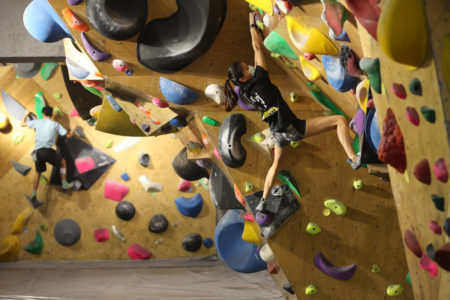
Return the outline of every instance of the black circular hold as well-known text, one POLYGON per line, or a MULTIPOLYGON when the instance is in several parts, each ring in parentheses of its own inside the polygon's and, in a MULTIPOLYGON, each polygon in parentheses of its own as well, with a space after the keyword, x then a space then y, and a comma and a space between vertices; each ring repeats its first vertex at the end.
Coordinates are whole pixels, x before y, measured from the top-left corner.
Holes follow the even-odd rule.
POLYGON ((119 218, 123 220, 127 221, 131 219, 135 216, 136 210, 134 206, 131 202, 127 201, 121 201, 117 204, 116 209, 116 213, 119 218))
POLYGON ((293 295, 295 294, 290 284, 288 283, 287 283, 283 285, 283 289, 287 291, 288 292, 293 295))
POLYGON ((65 246, 71 246, 75 244, 80 238, 81 234, 81 230, 80 227, 74 220, 70 219, 63 219, 56 224, 54 228, 54 236, 57 242, 62 245, 65 246))
POLYGON ((35 76, 40 71, 41 67, 41 63, 15 63, 14 66, 15 72, 20 76, 24 78, 31 78, 35 76))
POLYGON ((146 21, 148 8, 147 7, 147 0, 135 0, 131 1, 115 0, 87 0, 86 7, 87 15, 92 26, 102 35, 113 40, 126 40, 139 33, 144 26, 146 21))
POLYGON ((151 219, 148 227, 149 231, 153 232, 154 233, 161 233, 165 231, 168 227, 168 221, 166 217, 162 214, 155 214, 151 219))
POLYGON ((186 235, 183 239, 182 243, 182 247, 186 250, 192 252, 194 252, 200 249, 202 244, 202 238, 200 234, 194 233, 193 233, 186 235))

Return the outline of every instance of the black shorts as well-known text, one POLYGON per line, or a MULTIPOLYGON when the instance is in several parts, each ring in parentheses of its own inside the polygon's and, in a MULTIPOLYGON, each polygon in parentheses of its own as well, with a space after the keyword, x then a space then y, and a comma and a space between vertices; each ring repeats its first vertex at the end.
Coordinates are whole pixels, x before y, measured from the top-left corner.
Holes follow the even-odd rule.
POLYGON ((304 120, 298 119, 292 124, 290 124, 287 128, 280 131, 272 131, 272 134, 274 138, 275 144, 276 144, 281 147, 283 147, 289 145, 291 141, 299 141, 304 137, 306 125, 306 121, 304 120))
POLYGON ((42 149, 35 150, 36 158, 35 164, 36 170, 39 174, 46 171, 46 164, 47 162, 56 167, 59 167, 61 164, 62 158, 54 149, 50 148, 40 148, 42 149))

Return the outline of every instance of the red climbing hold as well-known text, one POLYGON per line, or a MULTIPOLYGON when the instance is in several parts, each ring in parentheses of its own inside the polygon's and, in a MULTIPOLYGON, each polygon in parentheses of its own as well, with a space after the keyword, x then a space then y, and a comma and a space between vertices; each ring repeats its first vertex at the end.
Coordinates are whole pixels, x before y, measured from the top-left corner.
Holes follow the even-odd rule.
POLYGON ((109 239, 109 232, 107 228, 100 228, 96 230, 95 229, 94 236, 97 242, 103 242, 109 239))
POLYGON ((393 83, 392 86, 392 91, 397 97, 401 99, 405 99, 406 97, 406 91, 402 84, 397 83, 393 83))
POLYGON ((440 181, 444 183, 447 183, 448 179, 448 170, 444 159, 442 158, 441 158, 435 162, 433 166, 433 171, 435 175, 436 178, 440 181))
POLYGON ((430 221, 429 226, 432 231, 437 234, 440 235, 442 234, 442 228, 437 221, 430 221))
POLYGON ((310 60, 314 59, 316 56, 312 53, 305 52, 304 55, 305 59, 310 60))
POLYGON ((447 243, 435 252, 435 259, 436 261, 439 265, 440 266, 447 271, 450 271, 450 243, 447 243))
POLYGON ((422 252, 421 247, 414 234, 408 228, 405 232, 404 236, 404 240, 407 247, 419 258, 423 257, 422 256, 422 252))
POLYGON ((418 163, 414 169, 414 176, 420 181, 426 184, 431 184, 431 176, 429 164, 427 160, 425 158, 418 163))
POLYGON ((378 156, 381 161, 390 165, 396 169, 399 173, 404 173, 406 166, 406 157, 404 143, 402 134, 401 130, 396 121, 395 116, 391 108, 390 107, 387 111, 385 119, 383 125, 383 130, 382 137, 379 144, 379 148, 377 152, 378 156))
POLYGON ((191 182, 183 179, 181 179, 177 189, 180 191, 184 192, 188 192, 191 187, 191 182))
POLYGON ((267 267, 269 274, 277 274, 279 271, 277 264, 273 261, 271 261, 267 263, 267 267))
POLYGON ((409 105, 406 109, 406 115, 408 119, 413 125, 418 126, 420 123, 419 114, 418 116, 417 110, 413 107, 409 107, 409 105))
POLYGON ((151 258, 152 254, 150 251, 143 247, 137 244, 134 244, 130 245, 127 252, 130 258, 136 260, 143 259, 147 259, 151 258))
POLYGON ((423 254, 419 262, 419 267, 427 271, 431 277, 435 277, 438 275, 438 271, 437 266, 427 255, 428 254, 423 254))

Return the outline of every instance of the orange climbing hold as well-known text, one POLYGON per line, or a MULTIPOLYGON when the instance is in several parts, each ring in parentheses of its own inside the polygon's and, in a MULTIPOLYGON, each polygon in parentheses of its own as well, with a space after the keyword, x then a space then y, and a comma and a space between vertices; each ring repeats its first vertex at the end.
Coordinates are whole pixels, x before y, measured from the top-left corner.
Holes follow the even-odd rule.
POLYGON ((234 192, 237 199, 244 207, 246 207, 246 203, 243 196, 238 187, 235 183, 234 186, 234 192))
POLYGON ((66 21, 70 28, 84 32, 88 30, 89 28, 86 24, 73 13, 69 8, 66 8, 62 10, 62 13, 66 21))
POLYGON ((385 119, 383 125, 383 130, 382 137, 379 144, 379 148, 377 152, 379 159, 383 162, 390 165, 396 169, 399 173, 404 173, 406 168, 406 157, 403 136, 400 128, 397 122, 394 114, 391 108, 388 108, 385 119))

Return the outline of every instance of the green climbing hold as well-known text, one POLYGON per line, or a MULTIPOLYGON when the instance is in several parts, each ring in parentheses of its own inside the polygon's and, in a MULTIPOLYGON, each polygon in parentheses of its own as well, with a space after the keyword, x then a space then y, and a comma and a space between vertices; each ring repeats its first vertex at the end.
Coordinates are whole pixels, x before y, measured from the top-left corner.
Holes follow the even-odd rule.
POLYGON ((101 91, 96 88, 92 87, 89 87, 82 85, 86 90, 97 96, 101 98, 103 98, 103 93, 102 95, 101 91))
POLYGON ((265 28, 265 26, 263 22, 262 23, 259 19, 256 21, 256 25, 262 30, 266 29, 265 28))
POLYGON ((300 145, 300 141, 291 141, 290 144, 291 147, 296 148, 300 145))
POLYGON ((40 74, 43 80, 47 81, 50 77, 55 69, 57 68, 58 64, 59 63, 44 63, 40 71, 40 74))
POLYGON ((56 99, 61 99, 62 95, 60 92, 57 92, 53 94, 53 97, 56 99))
POLYGON ((13 143, 16 145, 23 141, 24 137, 24 136, 23 132, 19 131, 15 133, 14 132, 12 139, 13 139, 13 143))
POLYGON ((290 92, 290 101, 292 102, 296 102, 297 100, 297 96, 294 92, 290 92))
POLYGON ((353 185, 354 189, 358 190, 362 188, 362 180, 354 180, 353 185))
POLYGON ((411 282, 410 272, 408 272, 406 276, 406 280, 409 285, 412 286, 412 280, 411 282))
POLYGON ((200 183, 203 188, 207 191, 209 190, 209 179, 205 177, 204 177, 200 179, 200 183))
POLYGON ((48 185, 49 183, 49 181, 47 177, 43 175, 40 176, 40 181, 44 184, 48 185))
POLYGON ((279 174, 278 173, 278 178, 282 181, 289 186, 290 189, 294 192, 301 198, 301 196, 299 192, 297 183, 291 174, 288 170, 281 170, 279 174))
POLYGON ((40 224, 40 228, 42 231, 46 231, 48 227, 47 224, 43 223, 40 224))
POLYGON ((24 249, 28 252, 32 254, 38 254, 42 251, 43 247, 43 240, 41 234, 38 232, 37 231, 35 237, 33 241, 26 245, 24 249))
POLYGON ((60 107, 54 106, 53 111, 54 115, 61 117, 65 115, 64 114, 59 108, 60 107))
POLYGON ((374 91, 378 93, 379 95, 381 92, 381 85, 380 66, 380 62, 378 58, 361 58, 360 63, 359 61, 360 68, 364 71, 368 73, 370 84, 374 91))
POLYGON ((291 68, 296 68, 298 67, 294 64, 290 62, 285 62, 286 67, 291 68))
POLYGON ((306 228, 306 232, 313 235, 319 234, 322 230, 321 230, 320 226, 313 222, 309 222, 306 228))
POLYGON ((422 88, 421 83, 418 78, 413 78, 409 85, 409 89, 411 93, 416 95, 421 96, 422 94, 422 88))
POLYGON ((260 133, 256 133, 251 136, 251 139, 253 142, 260 143, 266 139, 265 135, 259 132, 260 133))
POLYGON ((327 108, 331 110, 334 114, 338 115, 347 116, 338 108, 323 95, 317 85, 313 83, 309 82, 307 84, 312 95, 319 103, 323 105, 327 108))
POLYGON ((426 106, 422 106, 420 110, 422 114, 427 121, 431 123, 434 123, 436 119, 436 117, 435 110, 431 108, 426 106))
POLYGON ((35 99, 35 110, 36 114, 39 119, 42 119, 42 108, 46 106, 45 100, 42 92, 39 91, 34 95, 35 99))
POLYGON ((277 53, 291 59, 296 60, 298 59, 298 57, 288 44, 284 38, 274 31, 271 31, 268 36, 264 39, 264 45, 268 50, 272 52, 277 53))
POLYGON ((106 142, 105 147, 107 148, 111 148, 112 144, 113 144, 113 140, 110 140, 106 142))
POLYGON ((19 74, 18 76, 17 73, 15 77, 17 79, 21 78, 19 74))
POLYGON ((253 191, 253 184, 249 182, 245 182, 245 192, 247 193, 251 191, 252 189, 253 191))
POLYGON ((435 194, 432 195, 432 200, 436 208, 437 209, 443 212, 444 212, 444 198, 439 196, 435 194))
POLYGON ((373 264, 371 271, 373 273, 377 273, 381 271, 380 267, 376 264, 373 264))
POLYGON ((387 288, 387 295, 390 296, 398 296, 402 294, 403 293, 403 289, 402 285, 398 284, 393 284, 395 285, 389 285, 387 288))
POLYGON ((315 286, 311 284, 312 285, 308 285, 310 286, 306 287, 305 291, 305 295, 313 295, 317 293, 318 291, 318 290, 315 286))
POLYGON ((202 119, 203 122, 210 125, 214 126, 218 126, 219 122, 213 119, 206 116, 205 115, 202 119))
POLYGON ((325 201, 324 202, 325 207, 329 209, 335 213, 336 214, 342 216, 346 214, 347 212, 347 207, 341 201, 334 199, 330 199, 325 201))

